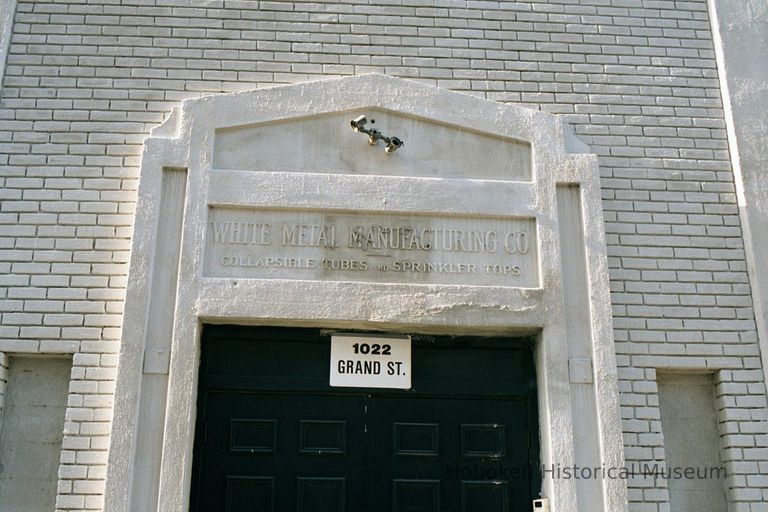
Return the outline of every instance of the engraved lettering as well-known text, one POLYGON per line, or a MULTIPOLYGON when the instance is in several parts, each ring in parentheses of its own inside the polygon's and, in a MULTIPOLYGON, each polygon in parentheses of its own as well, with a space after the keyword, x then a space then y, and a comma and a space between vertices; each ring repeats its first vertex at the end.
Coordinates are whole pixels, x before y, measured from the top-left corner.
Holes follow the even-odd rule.
POLYGON ((505 237, 504 245, 506 253, 513 254, 527 254, 529 249, 528 238, 527 233, 523 232, 509 232, 505 237))
POLYGON ((286 246, 303 247, 336 247, 336 241, 335 226, 331 225, 297 224, 286 224, 283 226, 282 245, 286 246))
POLYGON ((297 232, 297 225, 293 224, 294 225, 285 224, 283 230, 282 245, 298 245, 297 232))
POLYGON ((230 222, 216 222, 211 222, 213 228, 214 236, 214 241, 217 243, 221 243, 225 241, 229 228, 230 222))
POLYGON ((430 250, 431 246, 425 239, 429 230, 423 230, 420 235, 412 227, 397 227, 376 225, 366 226, 350 226, 348 230, 348 247, 365 250, 430 250))
POLYGON ((424 284, 464 284, 468 285, 536 287, 540 285, 535 218, 498 218, 384 214, 368 214, 301 210, 295 211, 279 211, 263 209, 228 209, 212 207, 208 224, 204 271, 206 276, 265 279, 322 279, 424 284))
POLYGON ((219 222, 213 221, 211 222, 214 235, 214 241, 217 243, 240 244, 250 244, 267 245, 271 244, 271 225, 267 223, 258 223, 238 221, 219 222))

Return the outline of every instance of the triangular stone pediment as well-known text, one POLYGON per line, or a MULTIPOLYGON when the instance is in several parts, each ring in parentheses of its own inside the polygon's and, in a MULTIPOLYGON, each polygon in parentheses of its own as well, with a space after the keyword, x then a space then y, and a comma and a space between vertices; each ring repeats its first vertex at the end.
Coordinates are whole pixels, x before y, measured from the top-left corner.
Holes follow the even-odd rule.
POLYGON ((531 175, 530 144, 516 140, 435 122, 429 119, 411 116, 377 107, 362 107, 353 111, 330 112, 310 117, 216 130, 214 143, 213 168, 223 170, 276 171, 403 176, 447 178, 468 178, 519 181, 528 181, 531 175), (398 137, 405 145, 390 155, 384 151, 385 143, 381 140, 374 146, 369 144, 367 134, 354 132, 350 126, 350 119, 364 114, 368 120, 367 127, 379 130, 386 136, 398 137))
POLYGON ((375 74, 369 74, 213 96, 185 101, 180 113, 153 132, 153 136, 180 138, 192 141, 191 151, 205 151, 204 163, 212 171, 288 172, 516 181, 534 180, 534 149, 549 151, 552 147, 559 154, 585 151, 556 116, 517 106, 498 103, 408 80, 375 74), (367 128, 377 128, 384 136, 401 138, 405 146, 391 154, 386 153, 384 141, 371 146, 366 135, 351 130, 350 121, 361 114, 368 119, 367 128))

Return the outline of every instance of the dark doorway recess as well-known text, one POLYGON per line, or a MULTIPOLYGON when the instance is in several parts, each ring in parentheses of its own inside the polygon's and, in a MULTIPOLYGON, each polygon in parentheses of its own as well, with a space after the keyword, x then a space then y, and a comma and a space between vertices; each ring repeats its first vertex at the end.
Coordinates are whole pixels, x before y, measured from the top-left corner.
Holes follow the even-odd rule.
POLYGON ((191 512, 528 512, 540 489, 538 428, 536 386, 531 340, 526 338, 498 338, 413 336, 413 388, 408 391, 329 387, 330 337, 317 329, 272 328, 208 325, 203 332, 193 470, 191 512))

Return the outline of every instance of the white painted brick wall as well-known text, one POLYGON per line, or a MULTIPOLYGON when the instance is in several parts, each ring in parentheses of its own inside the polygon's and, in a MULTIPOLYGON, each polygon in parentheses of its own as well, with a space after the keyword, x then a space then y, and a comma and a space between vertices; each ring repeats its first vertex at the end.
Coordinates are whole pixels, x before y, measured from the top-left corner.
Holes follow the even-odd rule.
MULTIPOLYGON (((75 353, 59 485, 58 510, 100 510, 125 277, 142 140, 180 100, 201 95, 373 71, 409 78, 503 102, 512 102, 563 115, 600 157, 627 459, 631 463, 664 462, 655 380, 655 368, 707 369, 715 371, 725 460, 733 474, 729 494, 734 512, 768 512, 768 419, 747 273, 706 0, 563 0, 506 2, 450 0, 335 1, 61 0, 19 0, 0 104, 0 350, 16 352, 71 352, 75 353)), ((668 511, 666 484, 638 479, 629 483, 633 512, 668 511)))

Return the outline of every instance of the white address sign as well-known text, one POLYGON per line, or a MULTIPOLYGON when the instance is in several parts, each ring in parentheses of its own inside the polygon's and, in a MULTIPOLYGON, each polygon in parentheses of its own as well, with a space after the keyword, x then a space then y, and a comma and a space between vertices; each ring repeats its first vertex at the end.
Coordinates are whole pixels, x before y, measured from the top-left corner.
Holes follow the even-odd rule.
POLYGON ((396 337, 349 335, 332 335, 331 348, 330 386, 337 387, 387 388, 406 389, 411 388, 411 340, 409 336, 396 337))

